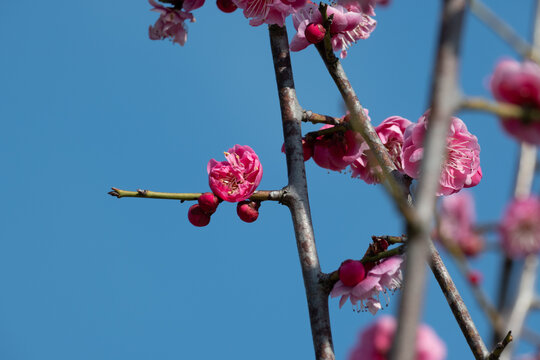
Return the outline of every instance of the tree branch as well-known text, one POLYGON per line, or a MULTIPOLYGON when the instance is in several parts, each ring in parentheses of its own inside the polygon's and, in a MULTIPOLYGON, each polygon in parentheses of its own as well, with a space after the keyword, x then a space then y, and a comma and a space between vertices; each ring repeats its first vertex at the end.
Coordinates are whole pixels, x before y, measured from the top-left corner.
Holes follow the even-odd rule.
MULTIPOLYGON (((164 199, 187 201, 192 201, 197 200, 203 193, 174 193, 156 192, 147 190, 127 191, 112 187, 112 191, 107 194, 118 198, 129 197, 141 198, 164 199)), ((282 199, 285 193, 285 190, 275 190, 271 191, 261 190, 255 192, 249 199, 253 201, 275 201, 282 202, 282 199)))
POLYGON ((540 122, 540 110, 532 108, 526 108, 513 104, 492 102, 486 99, 478 97, 470 97, 462 100, 460 105, 460 109, 482 111, 492 113, 500 117, 503 121, 507 118, 520 118, 525 121, 536 122, 540 122))
POLYGON ((303 122, 310 122, 314 124, 323 124, 338 125, 343 123, 343 120, 340 118, 333 117, 325 115, 318 114, 308 110, 303 110, 302 119, 303 122))
POLYGON ((310 210, 302 146, 301 122, 303 118, 303 113, 296 96, 289 51, 286 27, 280 27, 276 25, 269 25, 269 33, 282 119, 289 184, 286 188, 287 192, 283 201, 289 208, 291 213, 306 293, 316 360, 335 360, 331 331, 328 307, 328 292, 318 283, 322 275, 315 242, 310 210))
POLYGON ((498 342, 495 347, 493 351, 488 356, 487 360, 494 360, 499 359, 502 353, 508 344, 513 341, 512 333, 513 332, 509 331, 502 341, 498 342))

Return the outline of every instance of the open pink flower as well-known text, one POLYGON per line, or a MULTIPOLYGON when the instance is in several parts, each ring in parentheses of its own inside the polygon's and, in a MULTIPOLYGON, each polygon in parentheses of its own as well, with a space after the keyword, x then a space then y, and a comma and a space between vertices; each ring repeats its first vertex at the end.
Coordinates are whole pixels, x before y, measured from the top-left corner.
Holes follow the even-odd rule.
POLYGON ((149 0, 149 2, 154 8, 150 10, 160 13, 160 16, 154 25, 149 27, 149 37, 153 40, 159 40, 167 38, 171 38, 171 40, 183 46, 187 39, 187 27, 185 23, 186 19, 192 22, 196 21, 193 15, 190 11, 194 10, 200 7, 204 4, 204 0, 185 0, 182 6, 182 9, 171 7, 166 7, 158 3, 154 0, 149 0))
POLYGON ((500 224, 500 231, 502 238, 502 245, 503 249, 509 257, 516 258, 523 257, 527 255, 540 252, 540 199, 537 197, 531 197, 524 199, 516 199, 508 205, 500 224))
POLYGON ((338 0, 337 2, 338 4, 346 7, 351 6, 356 6, 360 8, 363 13, 370 16, 375 16, 374 7, 375 9, 376 5, 387 6, 391 0, 338 0))
MULTIPOLYGON (((361 147, 360 147, 362 139, 359 134, 351 130, 347 130, 345 131, 337 132, 322 136, 319 137, 313 141, 313 152, 312 156, 314 161, 320 166, 326 169, 337 171, 341 171, 351 164, 361 153, 361 147)), ((332 125, 325 125, 319 129, 322 130, 334 127, 332 125)))
MULTIPOLYGON (((397 169, 403 173, 403 161, 402 157, 403 135, 407 127, 413 124, 408 120, 398 116, 393 116, 386 119, 379 125, 375 129, 381 141, 388 151, 397 169)), ((360 178, 369 184, 380 183, 381 169, 375 162, 372 152, 364 141, 361 146, 362 153, 351 165, 352 176, 360 178)))
MULTIPOLYGON (((520 63, 511 59, 505 59, 498 63, 491 79, 490 86, 496 100, 536 109, 540 109, 540 66, 533 62, 527 61, 520 63)), ((540 122, 523 120, 518 118, 505 118, 501 120, 503 128, 510 134, 520 140, 533 144, 540 145, 540 122)))
MULTIPOLYGON (((359 334, 359 341, 351 351, 347 360, 386 360, 392 345, 393 339, 397 326, 396 320, 390 316, 382 316, 359 334)), ((444 360, 446 357, 446 347, 443 341, 440 339, 432 328, 422 323, 417 330, 416 349, 415 360, 444 360)))
MULTIPOLYGON (((437 196, 454 194, 464 187, 469 187, 476 186, 479 182, 482 176, 479 157, 480 149, 477 138, 468 131, 464 122, 460 119, 456 117, 452 117, 452 122, 447 139, 447 158, 443 164, 442 169, 437 196)), ((423 142, 428 124, 429 110, 417 121, 419 122, 408 127, 404 135, 403 156, 403 167, 406 174, 415 179, 419 178, 420 170, 420 164, 423 157, 423 142)))
POLYGON ((251 19, 249 24, 253 26, 258 26, 264 23, 269 24, 276 24, 280 26, 283 26, 285 22, 285 18, 292 13, 304 6, 307 0, 232 0, 239 8, 244 9, 243 13, 245 17, 251 19))
POLYGON ((213 159, 209 161, 207 168, 209 176, 209 184, 214 194, 223 200, 230 202, 236 202, 244 200, 250 197, 255 191, 261 180, 263 172, 262 166, 257 155, 249 146, 236 145, 225 153, 226 161, 219 162, 213 159))
POLYGON ((390 301, 387 295, 388 290, 392 292, 401 287, 402 275, 402 268, 403 257, 399 256, 393 256, 382 261, 367 272, 366 277, 354 286, 347 286, 340 280, 336 282, 330 294, 332 298, 341 296, 339 304, 340 308, 345 304, 348 299, 357 311, 369 310, 373 315, 383 307, 380 301, 380 293, 382 293, 386 304, 390 301))
POLYGON ((474 201, 471 194, 463 191, 443 198, 441 202, 440 213, 440 219, 438 228, 437 237, 441 237, 452 244, 459 247, 464 254, 469 256, 473 256, 477 254, 483 249, 484 241, 482 237, 474 231, 475 214, 474 201))
MULTIPOLYGON (((334 15, 332 24, 330 28, 332 46, 334 51, 340 51, 340 57, 344 59, 347 55, 347 50, 349 46, 359 40, 368 38, 376 25, 376 21, 360 11, 358 7, 354 6, 345 7, 340 5, 328 6, 327 15, 334 15)), ((322 24, 322 17, 316 5, 309 2, 306 6, 294 13, 292 17, 294 26, 297 31, 291 42, 290 47, 291 51, 298 51, 302 50, 311 44, 306 38, 305 33, 306 27, 311 23, 322 24)))

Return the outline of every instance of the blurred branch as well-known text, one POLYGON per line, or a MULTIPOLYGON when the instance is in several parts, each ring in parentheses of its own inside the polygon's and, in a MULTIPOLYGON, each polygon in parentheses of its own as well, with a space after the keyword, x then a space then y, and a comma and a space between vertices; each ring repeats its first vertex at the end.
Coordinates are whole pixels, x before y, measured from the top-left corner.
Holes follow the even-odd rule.
POLYGON ((532 46, 518 35, 512 27, 511 27, 500 18, 490 9, 479 0, 469 0, 469 5, 471 12, 489 28, 505 41, 519 54, 524 58, 529 58, 537 62, 540 59, 533 52, 532 46))
POLYGON ((483 98, 477 97, 470 97, 462 100, 460 105, 461 109, 481 111, 492 113, 502 118, 503 122, 505 118, 521 118, 525 121, 536 122, 540 122, 540 110, 533 108, 527 108, 512 104, 493 102, 483 98))
POLYGON ((313 342, 317 360, 335 360, 330 323, 328 305, 328 291, 318 283, 322 275, 315 242, 308 197, 307 183, 303 157, 301 123, 304 116, 296 95, 294 84, 286 27, 280 27, 276 25, 269 25, 270 40, 282 120, 288 175, 288 184, 283 201, 290 209, 304 282, 308 306, 313 342))
MULTIPOLYGON (((112 187, 112 191, 107 194, 118 198, 129 197, 142 198, 165 199, 185 201, 192 201, 197 200, 203 193, 174 193, 156 192, 147 190, 127 191, 112 187)), ((253 201, 277 201, 281 202, 285 192, 284 190, 275 190, 271 191, 261 190, 255 192, 249 199, 253 201)))
POLYGON ((303 110, 302 119, 303 122, 310 122, 314 124, 323 124, 338 125, 343 123, 343 120, 340 118, 333 117, 325 115, 318 114, 308 110, 303 110))

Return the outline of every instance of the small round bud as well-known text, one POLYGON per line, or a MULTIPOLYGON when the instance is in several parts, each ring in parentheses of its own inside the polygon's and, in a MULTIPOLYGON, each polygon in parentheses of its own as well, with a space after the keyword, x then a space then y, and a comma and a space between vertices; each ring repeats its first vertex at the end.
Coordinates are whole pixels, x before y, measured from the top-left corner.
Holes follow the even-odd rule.
POLYGON ((210 192, 206 192, 201 195, 198 200, 198 203, 202 210, 209 214, 213 214, 216 210, 219 204, 219 198, 212 193, 210 192))
POLYGON ((207 213, 203 211, 199 204, 194 204, 189 208, 188 213, 188 219, 193 226, 202 227, 208 225, 210 221, 210 214, 207 213))
POLYGON ((467 275, 469 281, 472 285, 479 286, 483 279, 483 276, 481 272, 476 270, 471 270, 467 275))
POLYGON ((237 8, 237 7, 232 0, 217 0, 216 3, 217 7, 223 12, 226 13, 230 13, 234 12, 237 8))
POLYGON ((255 202, 247 200, 246 201, 242 201, 237 204, 237 213, 241 220, 248 223, 254 222, 258 218, 259 214, 258 209, 260 207, 260 203, 255 202))
POLYGON ((363 264, 359 261, 349 259, 344 261, 341 265, 339 269, 339 277, 343 284, 351 287, 356 285, 365 278, 366 272, 363 264))
POLYGON ((313 23, 309 23, 311 24, 308 24, 305 30, 305 36, 309 43, 316 44, 323 40, 326 33, 326 29, 322 26, 324 25, 313 23))

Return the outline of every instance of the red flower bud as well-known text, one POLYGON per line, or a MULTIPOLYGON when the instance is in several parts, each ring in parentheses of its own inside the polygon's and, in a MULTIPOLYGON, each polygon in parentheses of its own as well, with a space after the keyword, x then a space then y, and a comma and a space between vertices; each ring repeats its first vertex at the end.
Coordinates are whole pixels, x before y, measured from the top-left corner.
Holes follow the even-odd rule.
POLYGON ((308 24, 305 30, 305 36, 309 43, 316 44, 323 40, 326 33, 326 31, 322 24, 311 23, 309 24, 308 24))
POLYGON ((349 259, 344 261, 341 265, 339 269, 339 277, 343 284, 351 287, 356 285, 365 278, 366 272, 363 264, 359 261, 349 259))
POLYGON ((188 213, 188 219, 193 226, 202 227, 208 225, 210 221, 210 214, 206 213, 200 206, 199 204, 194 204, 189 208, 188 213))
POLYGON ((219 204, 219 198, 212 193, 210 192, 206 192, 201 195, 198 200, 198 203, 201 209, 205 212, 209 214, 213 214, 216 210, 219 204))
POLYGON ((258 218, 259 214, 258 209, 260 207, 260 203, 255 202, 247 200, 246 201, 242 201, 237 204, 237 213, 241 220, 248 223, 254 222, 258 218))
POLYGON ((226 13, 230 13, 234 12, 237 8, 237 7, 233 2, 232 0, 217 0, 216 3, 217 7, 223 12, 226 13))

